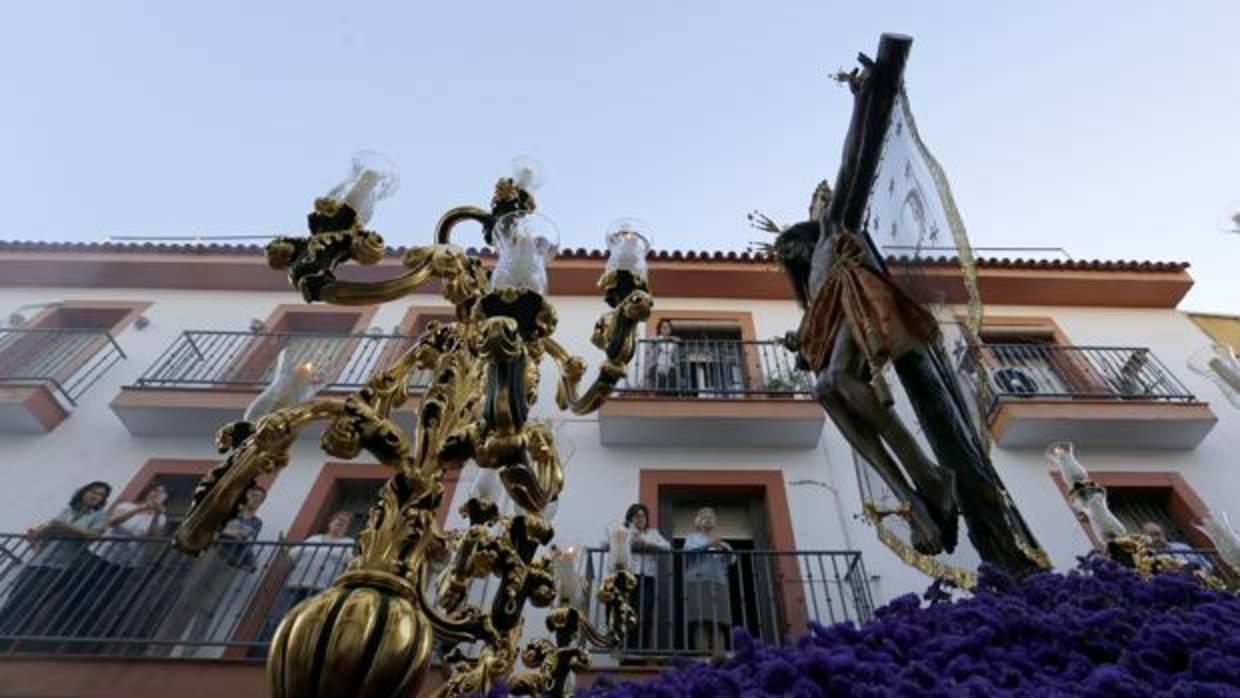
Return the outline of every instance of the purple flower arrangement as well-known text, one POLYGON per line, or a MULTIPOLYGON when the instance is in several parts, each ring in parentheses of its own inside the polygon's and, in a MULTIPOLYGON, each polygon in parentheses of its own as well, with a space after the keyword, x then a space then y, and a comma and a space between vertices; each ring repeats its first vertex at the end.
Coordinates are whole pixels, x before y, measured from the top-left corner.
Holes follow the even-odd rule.
POLYGON ((769 646, 756 641, 741 629, 734 634, 735 656, 719 664, 698 663, 669 669, 651 682, 616 684, 605 676, 581 695, 591 698, 690 698, 793 696, 801 698, 915 696, 950 698, 1093 696, 1113 698, 1240 696, 1240 595, 1208 589, 1186 574, 1168 573, 1146 580, 1112 562, 1091 557, 1070 574, 1044 573, 1017 580, 993 569, 983 569, 977 589, 957 601, 940 584, 933 585, 922 600, 910 593, 877 610, 875 619, 859 628, 849 623, 827 627, 816 625, 792 646, 769 646))

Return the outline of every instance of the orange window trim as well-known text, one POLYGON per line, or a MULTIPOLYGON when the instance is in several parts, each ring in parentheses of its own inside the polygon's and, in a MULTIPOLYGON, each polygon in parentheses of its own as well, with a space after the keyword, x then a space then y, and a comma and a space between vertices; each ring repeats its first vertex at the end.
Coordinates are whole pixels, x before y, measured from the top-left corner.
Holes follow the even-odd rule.
MULTIPOLYGON (((345 334, 358 334, 364 330, 378 309, 375 305, 358 308, 345 308, 338 306, 302 304, 279 304, 269 315, 264 324, 266 333, 288 333, 296 325, 298 331, 340 332, 343 326, 345 334)), ((235 380, 255 381, 262 376, 275 360, 285 343, 279 337, 256 337, 234 362, 233 367, 229 372, 235 380)), ((356 345, 355 339, 347 344, 339 366, 331 368, 328 372, 337 372, 343 368, 356 345)))
MULTIPOLYGON (((1090 473, 1091 479, 1109 490, 1141 489, 1166 491, 1168 495, 1170 515, 1177 525, 1188 537, 1193 546, 1200 548, 1212 548, 1213 544, 1197 527, 1197 523, 1209 515, 1209 509, 1184 477, 1179 473, 1163 471, 1151 472, 1121 471, 1096 471, 1090 473)), ((1095 534, 1085 514, 1081 513, 1076 517, 1090 541, 1098 549, 1103 548, 1102 543, 1095 534)), ((1048 471, 1067 502, 1070 488, 1060 472, 1048 471)))
MULTIPOLYGON (((677 470, 641 469, 638 500, 647 507, 651 516, 650 526, 658 527, 658 506, 660 491, 675 491, 758 494, 762 499, 767 515, 771 547, 776 551, 797 551, 791 515, 782 470, 677 470)), ((808 615, 804 593, 798 585, 789 583, 792 591, 785 590, 779 594, 787 634, 793 636, 801 634, 808 628, 808 615)), ((797 560, 791 556, 779 556, 776 565, 777 573, 783 580, 798 580, 800 576, 797 560)))
MULTIPOLYGON (((87 320, 80 329, 95 329, 105 331, 114 337, 121 332, 153 303, 145 301, 67 300, 41 309, 23 326, 32 329, 62 329, 72 319, 87 320)), ((10 374, 50 349, 49 337, 44 334, 34 333, 20 338, 8 345, 0 355, 0 372, 10 374)), ((101 336, 94 340, 82 344, 60 368, 54 378, 63 382, 68 380, 95 355, 106 347, 108 341, 101 336)))
MULTIPOLYGON (((985 333, 990 330, 1028 331, 1032 333, 1042 333, 1052 337, 1056 346, 1065 347, 1072 347, 1073 343, 1054 319, 1046 316, 1022 316, 1018 315, 1002 316, 984 315, 980 333, 985 333)), ((1057 371, 1062 379, 1072 388, 1084 392, 1095 392, 1107 384, 1088 361, 1080 356, 1070 352, 1054 352, 1048 357, 1051 364, 1057 371)), ((957 320, 963 325, 966 321, 966 317, 958 315, 957 320)))
POLYGON ((760 355, 756 347, 749 343, 758 341, 752 313, 747 311, 728 311, 685 309, 671 309, 669 310, 653 310, 646 324, 646 338, 650 339, 656 337, 659 324, 664 320, 671 321, 674 325, 676 321, 707 321, 736 322, 741 332, 742 349, 744 358, 747 388, 756 391, 764 388, 760 355))
MULTIPOLYGON (((167 458, 153 458, 147 460, 115 497, 111 501, 133 501, 151 483, 161 475, 204 475, 220 461, 215 460, 167 458)), ((265 474, 257 479, 258 484, 269 491, 277 475, 265 474)))

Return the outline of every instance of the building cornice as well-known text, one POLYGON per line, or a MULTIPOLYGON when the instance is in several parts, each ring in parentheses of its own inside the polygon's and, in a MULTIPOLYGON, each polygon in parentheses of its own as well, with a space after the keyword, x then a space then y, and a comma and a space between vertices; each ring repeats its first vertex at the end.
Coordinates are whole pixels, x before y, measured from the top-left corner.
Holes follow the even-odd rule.
MULTIPOLYGON (((267 267, 261 245, 197 245, 25 242, 0 241, 0 287, 56 287, 249 291, 288 291, 285 275, 267 267)), ((979 287, 987 304, 1137 307, 1175 308, 1192 285, 1187 263, 1091 260, 1035 260, 1015 258, 980 258, 977 265, 979 287)), ((791 290, 782 273, 767 258, 748 252, 659 251, 650 255, 650 284, 663 297, 769 300, 791 300, 791 290)), ((551 264, 549 279, 553 295, 597 295, 596 283, 605 262, 604 251, 567 248, 551 264)), ((958 261, 948 257, 923 258, 891 257, 888 261, 895 274, 919 274, 919 284, 930 287, 937 298, 950 303, 964 300, 958 261)), ((358 280, 376 280, 394 275, 400 267, 401 248, 393 248, 379 264, 367 267, 352 265, 341 276, 358 280)), ((475 250, 485 258, 494 259, 489 250, 475 250)))

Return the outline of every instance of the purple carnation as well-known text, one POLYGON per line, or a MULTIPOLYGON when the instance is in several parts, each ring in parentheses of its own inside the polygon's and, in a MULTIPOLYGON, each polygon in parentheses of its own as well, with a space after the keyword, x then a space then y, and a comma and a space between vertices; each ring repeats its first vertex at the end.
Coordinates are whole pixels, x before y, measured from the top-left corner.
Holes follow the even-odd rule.
POLYGON ((828 627, 812 624, 807 634, 788 646, 767 646, 740 630, 735 634, 733 658, 720 664, 696 664, 668 670, 645 684, 600 682, 581 694, 590 698, 713 696, 755 697, 777 696, 862 698, 901 695, 956 697, 1158 696, 1240 696, 1240 596, 1209 589, 1184 574, 1166 573, 1148 581, 1109 561, 1090 558, 1069 574, 1041 573, 1019 581, 994 569, 983 569, 977 590, 956 600, 947 585, 935 584, 925 596, 903 595, 877 611, 874 620, 860 627, 845 623, 828 627))

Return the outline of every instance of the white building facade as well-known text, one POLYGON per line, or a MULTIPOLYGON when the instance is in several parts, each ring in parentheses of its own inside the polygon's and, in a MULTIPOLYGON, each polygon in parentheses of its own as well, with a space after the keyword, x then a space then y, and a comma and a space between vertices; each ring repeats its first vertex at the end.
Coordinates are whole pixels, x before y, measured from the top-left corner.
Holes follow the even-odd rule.
MULTIPOLYGON (((279 348, 327 358, 332 372, 328 395, 353 388, 431 319, 441 319, 451 308, 435 294, 421 294, 377 308, 307 307, 255 248, 80 246, 0 244, 0 312, 18 314, 0 337, 0 530, 17 535, 60 512, 75 489, 94 479, 111 484, 113 500, 131 498, 152 481, 167 484, 171 504, 182 504, 197 477, 219 459, 211 438, 220 424, 238 418, 269 377, 279 348)), ((555 524, 561 545, 596 546, 631 503, 643 502, 668 540, 683 540, 699 506, 715 506, 723 536, 739 549, 801 554, 793 562, 749 563, 742 607, 778 632, 806 620, 844 620, 931 582, 881 545, 864 517, 853 450, 804 391, 808 385, 773 339, 797 327, 801 315, 778 269, 744 255, 659 255, 650 260, 655 309, 646 337, 665 319, 680 339, 675 384, 662 383, 643 350, 626 391, 587 418, 561 414, 554 408, 555 370, 547 362, 536 416, 552 419, 567 469, 555 524), (851 577, 838 566, 860 558, 865 570, 851 577), (863 603, 845 586, 860 580, 868 592, 863 603)), ((1183 264, 985 261, 979 271, 987 318, 983 333, 993 401, 983 406, 995 442, 992 459, 1021 511, 1057 568, 1068 569, 1093 543, 1069 507, 1042 451, 1051 441, 1072 440, 1083 463, 1115 495, 1117 513, 1133 522, 1155 518, 1190 546, 1206 543, 1192 525, 1205 506, 1226 510, 1240 499, 1240 480, 1233 471, 1240 448, 1240 415, 1213 383, 1185 367, 1189 356, 1212 341, 1177 306, 1192 282, 1183 264)), ((259 541, 297 541, 321 530, 331 512, 343 507, 357 514, 384 471, 373 463, 333 463, 310 434, 298 440, 289 466, 270 482, 259 541)), ((562 256, 551 267, 551 295, 560 319, 557 339, 595 366, 600 356, 588 336, 605 303, 591 286, 604 267, 602 257, 579 250, 562 256)), ((234 616, 244 616, 263 583, 261 568, 234 585, 234 616)), ((457 526, 474 472, 456 474, 443 517, 457 526)), ((252 632, 256 624, 239 619, 227 633, 252 632)), ((365 274, 392 274, 396 256, 365 274)), ((208 655, 229 657, 226 636, 208 655)), ((650 643, 687 643, 673 633, 650 643)), ((948 263, 932 272, 952 274, 948 263)))

